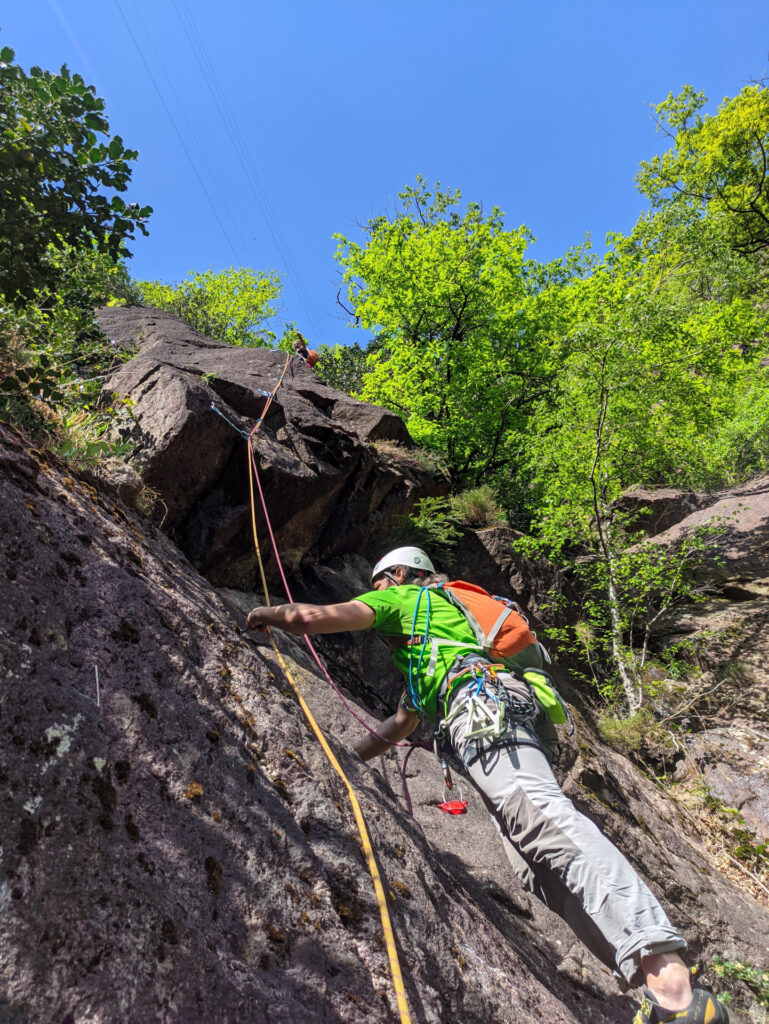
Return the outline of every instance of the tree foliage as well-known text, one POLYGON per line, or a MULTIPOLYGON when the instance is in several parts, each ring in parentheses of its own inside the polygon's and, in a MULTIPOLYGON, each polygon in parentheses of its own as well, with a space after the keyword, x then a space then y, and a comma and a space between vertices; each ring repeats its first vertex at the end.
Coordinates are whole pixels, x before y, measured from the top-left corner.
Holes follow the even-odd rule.
POLYGON ((0 50, 0 215, 4 227, 0 239, 0 290, 9 301, 27 301, 40 287, 52 287, 54 268, 49 258, 50 247, 94 247, 114 259, 129 254, 124 241, 134 237, 137 228, 146 235, 145 221, 152 209, 126 203, 119 193, 126 192, 131 176, 130 162, 139 154, 125 147, 120 135, 110 136, 103 102, 78 74, 71 74, 65 65, 57 75, 34 66, 28 74, 14 62, 14 51, 7 47, 0 50))
POLYGON ((498 208, 487 215, 473 202, 462 209, 459 191, 430 191, 421 177, 415 186, 400 193, 401 206, 392 218, 378 217, 367 223, 365 246, 339 236, 338 259, 342 266, 350 303, 361 326, 376 331, 380 347, 369 356, 362 396, 401 413, 418 445, 444 451, 456 480, 472 484, 507 465, 513 440, 538 398, 547 390, 551 370, 537 340, 539 334, 526 302, 530 290, 525 252, 531 237, 524 228, 507 231, 498 208))
POLYGON ((741 254, 752 255, 769 248, 769 91, 764 83, 755 83, 744 88, 736 97, 724 100, 715 115, 702 114, 708 98, 687 85, 677 97, 672 94, 656 108, 658 128, 674 142, 666 152, 642 163, 637 180, 640 191, 651 200, 653 208, 665 210, 669 221, 701 224, 703 216, 725 227, 731 246, 741 254))
POLYGON ((101 376, 116 362, 116 353, 95 322, 94 307, 105 302, 135 298, 121 255, 128 255, 124 244, 138 229, 147 234, 144 222, 152 210, 127 204, 120 195, 129 184, 135 151, 127 150, 119 136, 110 137, 103 102, 80 76, 63 67, 58 75, 33 66, 28 75, 15 63, 12 49, 0 50, 0 212, 3 224, 0 255, 0 414, 35 434, 42 443, 54 444, 65 457, 94 459, 120 450, 122 445, 106 436, 116 411, 100 407, 101 376))
POLYGON ((93 460, 125 449, 107 435, 117 410, 103 407, 101 401, 102 378, 122 356, 100 330, 94 314, 95 306, 135 299, 126 267, 96 248, 50 247, 41 265, 49 268, 53 288, 40 287, 26 304, 6 305, 0 309, 0 414, 52 444, 67 458, 93 460))
POLYGON ((281 283, 277 274, 270 271, 264 272, 245 267, 231 267, 221 271, 191 272, 186 279, 174 286, 160 282, 136 282, 142 304, 169 312, 183 319, 196 330, 219 341, 240 346, 265 347, 274 343, 275 335, 264 323, 277 312, 272 304, 280 295, 281 283))
POLYGON ((368 373, 368 359, 382 349, 382 343, 376 338, 362 348, 357 342, 352 345, 321 346, 319 350, 320 359, 315 368, 316 374, 329 385, 356 397, 362 397, 364 391, 365 379, 368 373))

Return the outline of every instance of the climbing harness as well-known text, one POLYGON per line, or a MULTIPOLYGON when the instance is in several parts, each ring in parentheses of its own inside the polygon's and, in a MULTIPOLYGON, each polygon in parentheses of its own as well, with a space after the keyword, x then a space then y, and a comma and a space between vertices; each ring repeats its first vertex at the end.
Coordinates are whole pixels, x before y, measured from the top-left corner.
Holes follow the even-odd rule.
MULTIPOLYGON (((312 730, 332 767, 342 781, 347 791, 376 895, 401 1024, 411 1024, 411 1020, 392 927, 381 877, 360 805, 353 788, 304 699, 295 680, 282 655, 268 626, 266 630, 272 647, 284 674, 312 730)), ((252 441, 255 434, 264 418, 275 395, 282 382, 291 358, 289 354, 277 385, 270 394, 260 417, 249 435, 235 427, 248 441, 248 467, 252 532, 266 606, 270 606, 269 591, 256 526, 256 507, 254 491, 254 479, 256 479, 263 511, 288 600, 292 599, 278 551, 268 514, 254 456, 252 441)), ((304 639, 327 679, 331 679, 306 634, 304 639)))
MULTIPOLYGON (((521 746, 532 746, 543 749, 535 723, 542 707, 535 691, 527 680, 516 676, 503 665, 492 665, 479 659, 449 679, 439 696, 444 714, 436 730, 435 750, 439 757, 444 735, 449 735, 449 728, 454 722, 459 722, 460 736, 454 736, 454 741, 464 741, 466 753, 463 757, 465 769, 491 752, 521 746), (505 682, 504 675, 513 676, 519 685, 515 691, 505 682)), ((559 712, 567 717, 568 711, 553 687, 552 692, 556 694, 559 712)), ((540 671, 542 686, 548 685, 549 675, 540 671)))

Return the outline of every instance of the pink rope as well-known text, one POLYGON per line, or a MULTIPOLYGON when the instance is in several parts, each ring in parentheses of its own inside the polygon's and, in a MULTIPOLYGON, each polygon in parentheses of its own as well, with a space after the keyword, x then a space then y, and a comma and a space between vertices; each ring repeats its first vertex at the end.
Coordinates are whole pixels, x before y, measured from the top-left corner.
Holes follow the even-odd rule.
MULTIPOLYGON (((307 634, 303 634, 303 638, 312 656, 325 678, 353 718, 367 730, 374 737, 392 746, 411 748, 407 756, 416 748, 417 744, 409 743, 405 741, 392 741, 383 736, 367 724, 363 718, 359 715, 335 683, 319 656, 317 651, 307 634)), ((293 599, 279 553, 276 541, 269 516, 251 441, 254 433, 260 424, 257 425, 249 436, 249 444, 251 464, 256 482, 262 508, 274 555, 280 574, 288 601, 293 603, 293 599)), ((405 791, 409 812, 411 814, 411 803, 406 787, 405 791)), ((405 772, 403 778, 405 788, 405 772)))

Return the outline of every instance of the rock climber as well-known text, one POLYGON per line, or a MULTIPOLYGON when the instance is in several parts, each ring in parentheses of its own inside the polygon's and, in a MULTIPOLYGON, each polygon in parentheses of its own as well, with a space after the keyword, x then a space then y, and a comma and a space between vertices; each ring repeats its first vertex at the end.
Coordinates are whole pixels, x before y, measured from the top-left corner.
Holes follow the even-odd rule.
POLYGON ((302 334, 297 331, 296 334, 297 335, 293 342, 293 347, 295 354, 305 362, 308 367, 313 368, 319 360, 318 354, 315 350, 309 349, 302 334))
POLYGON ((452 751, 482 795, 502 837, 509 860, 524 886, 564 919, 587 947, 628 985, 644 985, 643 998, 632 1024, 729 1024, 727 1010, 707 989, 690 984, 694 975, 680 956, 687 942, 671 924, 657 900, 626 859, 587 817, 578 812, 561 790, 549 766, 556 733, 523 677, 526 670, 542 668, 543 648, 535 642, 522 649, 504 670, 495 669, 481 651, 467 617, 435 589, 448 579, 436 573, 430 557, 418 547, 400 547, 383 556, 372 570, 372 590, 344 603, 328 605, 298 603, 252 609, 246 623, 252 629, 275 627, 293 634, 323 634, 372 628, 384 639, 390 639, 393 659, 408 685, 393 714, 354 746, 361 759, 370 760, 413 733, 423 716, 441 728, 452 751), (495 731, 467 728, 478 709, 500 725, 495 731))

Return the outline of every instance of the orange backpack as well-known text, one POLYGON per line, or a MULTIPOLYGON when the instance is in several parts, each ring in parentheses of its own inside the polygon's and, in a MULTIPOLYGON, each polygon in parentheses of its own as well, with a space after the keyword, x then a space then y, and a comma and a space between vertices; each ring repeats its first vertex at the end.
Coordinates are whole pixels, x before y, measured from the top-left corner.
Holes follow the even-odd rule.
POLYGON ((536 639, 518 605, 509 599, 492 595, 480 586, 460 580, 443 583, 431 588, 440 591, 450 603, 463 613, 475 635, 478 644, 486 655, 497 661, 503 662, 512 657, 529 645, 536 643, 536 639))

